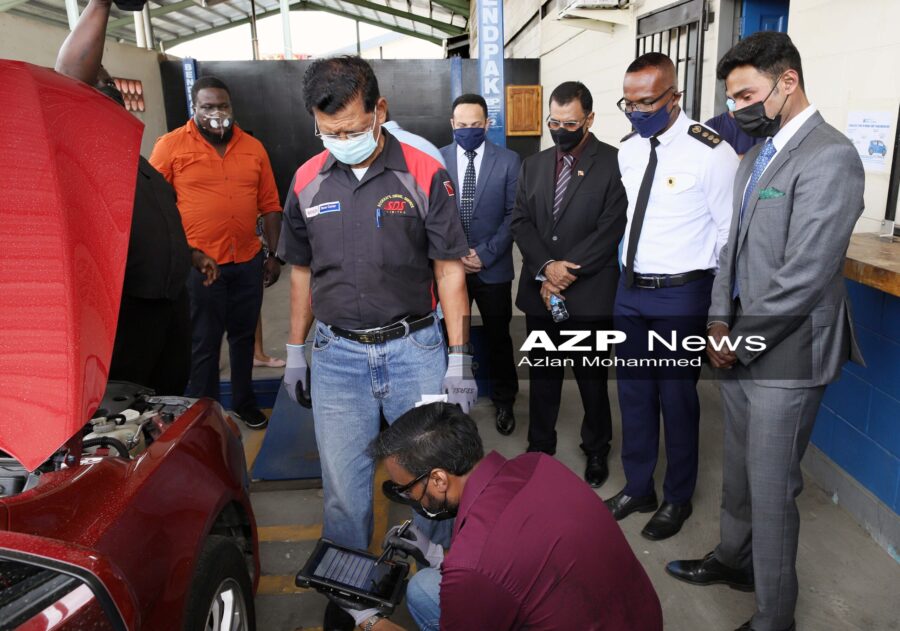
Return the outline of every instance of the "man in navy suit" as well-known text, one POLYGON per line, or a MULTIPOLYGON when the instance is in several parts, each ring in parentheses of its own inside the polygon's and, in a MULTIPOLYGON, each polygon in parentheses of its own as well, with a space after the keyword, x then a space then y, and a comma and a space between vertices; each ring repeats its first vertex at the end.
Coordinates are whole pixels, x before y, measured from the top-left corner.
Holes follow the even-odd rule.
POLYGON ((520 161, 516 153, 487 141, 485 135, 489 125, 486 102, 481 95, 464 93, 453 102, 451 122, 455 142, 440 149, 456 190, 460 216, 469 244, 469 254, 462 259, 466 272, 469 299, 475 301, 481 314, 488 344, 489 371, 491 382, 491 396, 496 408, 496 428, 502 435, 509 435, 515 428, 513 405, 518 388, 510 329, 512 314, 511 290, 514 273, 510 224, 515 198, 520 161))

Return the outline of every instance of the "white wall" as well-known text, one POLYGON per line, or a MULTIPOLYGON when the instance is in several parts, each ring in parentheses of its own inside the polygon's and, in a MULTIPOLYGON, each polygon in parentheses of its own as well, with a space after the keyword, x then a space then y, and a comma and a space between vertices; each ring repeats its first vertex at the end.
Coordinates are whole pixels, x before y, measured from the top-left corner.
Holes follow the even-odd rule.
MULTIPOLYGON (((145 123, 141 154, 148 156, 156 139, 167 131, 165 117, 161 78, 157 53, 107 39, 104 51, 103 63, 112 76, 142 80, 147 111, 134 115, 145 123)), ((67 35, 68 30, 6 13, 0 13, 0 58, 19 60, 47 67, 54 67, 58 50, 67 35)))
MULTIPOLYGON (((569 25, 564 21, 557 20, 555 12, 551 11, 540 23, 541 81, 548 95, 557 84, 569 80, 581 80, 591 91, 594 100, 595 122, 592 130, 601 140, 617 146, 621 138, 630 131, 630 125, 624 116, 614 105, 622 95, 621 87, 625 69, 635 56, 636 18, 671 3, 671 0, 645 0, 636 8, 629 9, 631 20, 629 25, 615 25, 612 34, 569 25)), ((701 121, 713 115, 715 93, 715 66, 718 55, 718 29, 711 28, 704 34, 703 87, 701 94, 701 121)), ((545 129, 541 146, 548 147, 552 143, 545 129)), ((718 0, 711 3, 711 10, 717 11, 718 0)), ((507 0, 506 6, 518 4, 518 0, 507 0)))
MULTIPOLYGON (((850 4, 841 0, 791 0, 788 32, 801 53, 807 93, 811 103, 817 107, 827 121, 841 131, 845 131, 848 113, 855 110, 890 111, 896 116, 900 99, 900 3, 896 0, 870 0, 850 4)), ((871 232, 877 230, 885 213, 889 181, 889 171, 882 174, 866 172, 865 208, 864 216, 857 224, 856 231, 871 232)), ((893 137, 888 144, 888 158, 893 154, 893 137)))

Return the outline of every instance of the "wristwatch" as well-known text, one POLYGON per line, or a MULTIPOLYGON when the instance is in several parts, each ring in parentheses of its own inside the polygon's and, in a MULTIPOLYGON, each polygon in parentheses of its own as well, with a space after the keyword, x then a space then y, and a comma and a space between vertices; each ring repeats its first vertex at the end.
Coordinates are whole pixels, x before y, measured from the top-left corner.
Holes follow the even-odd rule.
POLYGON ((454 354, 461 354, 474 355, 474 347, 471 343, 467 343, 462 345, 453 345, 449 346, 449 353, 454 354))
POLYGON ((379 613, 376 613, 364 622, 362 626, 363 631, 371 631, 378 622, 386 618, 385 616, 379 613))

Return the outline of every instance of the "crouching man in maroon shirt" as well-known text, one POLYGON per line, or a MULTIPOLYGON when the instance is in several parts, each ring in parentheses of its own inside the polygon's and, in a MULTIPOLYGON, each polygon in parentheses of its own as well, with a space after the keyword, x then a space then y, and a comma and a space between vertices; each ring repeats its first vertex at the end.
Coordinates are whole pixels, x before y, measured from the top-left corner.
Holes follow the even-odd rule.
MULTIPOLYGON (((495 451, 485 456, 475 422, 455 405, 436 403, 410 410, 374 440, 369 450, 375 459, 384 461, 391 480, 384 485, 388 496, 407 502, 431 518, 456 517, 450 551, 444 556, 443 550, 412 527, 400 538, 392 528, 385 540, 417 559, 418 570, 407 588, 407 606, 422 630, 558 630, 661 631, 663 627, 660 602, 650 581, 608 509, 588 485, 553 457, 530 452, 508 461, 495 451)), ((400 628, 374 612, 357 616, 357 623, 367 631, 392 631, 400 628)))

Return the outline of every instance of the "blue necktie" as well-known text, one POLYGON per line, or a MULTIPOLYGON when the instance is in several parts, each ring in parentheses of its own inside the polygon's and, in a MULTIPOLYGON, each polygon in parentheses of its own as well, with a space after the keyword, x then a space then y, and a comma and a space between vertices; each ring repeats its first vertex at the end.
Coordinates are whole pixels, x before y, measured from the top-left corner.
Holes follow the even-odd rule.
MULTIPOLYGON (((743 197, 740 211, 737 235, 740 234, 744 213, 759 181, 768 164, 776 153, 776 149, 770 137, 767 141, 755 160, 752 173, 743 197)), ((732 298, 736 300, 740 295, 740 290, 737 269, 737 257, 735 252, 733 271, 734 286, 733 284, 732 298)))

